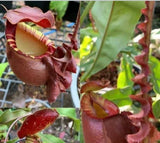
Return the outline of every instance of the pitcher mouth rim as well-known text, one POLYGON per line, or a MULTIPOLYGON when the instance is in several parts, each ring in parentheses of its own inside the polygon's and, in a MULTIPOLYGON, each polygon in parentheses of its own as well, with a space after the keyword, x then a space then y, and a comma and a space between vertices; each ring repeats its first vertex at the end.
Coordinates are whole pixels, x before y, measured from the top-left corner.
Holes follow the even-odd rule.
MULTIPOLYGON (((47 48, 46 52, 42 54, 37 56, 32 56, 34 55, 27 54, 23 52, 19 49, 17 48, 15 36, 12 34, 11 33, 7 34, 6 35, 7 42, 9 47, 11 48, 17 53, 24 56, 29 57, 33 59, 40 59, 47 56, 52 55, 53 55, 54 52, 56 48, 54 44, 49 38, 39 31, 37 30, 29 26, 23 22, 22 22, 17 23, 22 25, 26 28, 26 29, 31 31, 32 33, 33 31, 33 30, 34 29, 34 31, 36 31, 36 32, 32 34, 30 34, 34 37, 39 40, 44 44, 45 44, 47 48)), ((16 26, 15 29, 17 28, 17 24, 15 26, 16 26)))

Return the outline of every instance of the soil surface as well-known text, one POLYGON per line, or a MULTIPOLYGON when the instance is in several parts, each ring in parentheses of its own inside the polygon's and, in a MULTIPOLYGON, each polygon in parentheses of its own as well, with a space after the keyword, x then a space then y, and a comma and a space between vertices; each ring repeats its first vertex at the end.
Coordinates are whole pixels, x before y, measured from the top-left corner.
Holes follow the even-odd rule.
POLYGON ((111 62, 107 67, 95 74, 96 75, 91 76, 89 80, 94 80, 99 81, 104 84, 108 83, 108 87, 112 87, 115 88, 117 83, 118 73, 118 69, 119 63, 115 62, 111 62))

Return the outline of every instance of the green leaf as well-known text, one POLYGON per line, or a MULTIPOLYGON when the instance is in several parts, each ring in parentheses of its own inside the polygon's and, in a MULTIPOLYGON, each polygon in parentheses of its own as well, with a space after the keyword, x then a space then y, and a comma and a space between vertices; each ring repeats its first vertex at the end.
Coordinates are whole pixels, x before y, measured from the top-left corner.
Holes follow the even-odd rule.
POLYGON ((160 109, 159 111, 160 107, 160 100, 156 100, 158 101, 153 102, 152 106, 153 110, 153 115, 154 113, 155 118, 158 118, 156 119, 160 118, 160 109))
POLYGON ((76 109, 74 108, 55 108, 59 114, 61 116, 69 118, 73 120, 74 122, 74 127, 76 131, 79 131, 80 129, 80 119, 77 118, 76 109))
POLYGON ((0 116, 4 113, 2 112, 4 111, 0 110, 0 116))
POLYGON ((62 19, 65 14, 66 10, 67 10, 68 4, 70 2, 66 1, 51 1, 49 6, 50 8, 50 10, 58 12, 57 13, 57 17, 60 21, 62 19))
POLYGON ((72 120, 77 119, 76 109, 74 108, 55 108, 61 117, 62 116, 67 117, 72 119, 74 119, 72 120))
POLYGON ((145 2, 143 1, 96 1, 92 9, 92 14, 96 24, 96 26, 99 32, 99 37, 97 40, 96 45, 98 50, 97 50, 94 61, 89 67, 88 65, 88 69, 81 78, 81 81, 83 81, 90 77, 92 75, 96 73, 107 66, 109 63, 116 59, 117 54, 123 49, 126 47, 133 34, 136 25, 141 15, 141 9, 145 7, 145 2))
POLYGON ((107 99, 113 102, 120 107, 121 106, 127 105, 131 105, 132 102, 130 98, 129 99, 129 95, 133 94, 132 93, 132 88, 130 87, 126 87, 121 89, 119 88, 108 91, 104 94, 101 96, 104 97, 106 99, 107 99))
POLYGON ((56 108, 57 111, 60 115, 61 116, 69 118, 73 120, 74 122, 74 127, 76 131, 79 131, 80 129, 80 119, 77 118, 76 109, 74 108, 56 108))
POLYGON ((6 142, 8 143, 14 143, 18 141, 18 138, 13 139, 6 142))
POLYGON ((3 138, 5 138, 7 134, 8 126, 6 125, 0 124, 0 139, 3 138))
POLYGON ((94 31, 92 27, 87 27, 85 28, 81 28, 80 31, 80 40, 82 41, 85 36, 88 36, 92 38, 94 37, 98 37, 99 33, 94 31))
MULTIPOLYGON (((79 133, 80 143, 84 143, 84 135, 83 135, 83 128, 82 128, 82 125, 80 126, 80 133, 79 133)), ((82 123, 81 123, 82 124, 82 123)))
POLYGON ((66 143, 64 141, 59 138, 54 136, 50 134, 46 134, 38 133, 38 135, 41 139, 43 143, 66 143))
POLYGON ((127 55, 123 55, 123 57, 121 59, 121 71, 118 76, 117 83, 117 88, 123 88, 127 86, 128 86, 132 87, 134 83, 133 83, 132 79, 134 76, 132 70, 132 65, 130 61, 129 63, 129 60, 130 56, 128 59, 127 55))
POLYGON ((121 50, 121 53, 124 53, 134 57, 135 56, 140 54, 140 52, 142 49, 140 45, 137 44, 139 43, 132 43, 132 45, 127 46, 125 49, 121 50))
POLYGON ((152 71, 151 78, 151 79, 153 83, 153 90, 158 94, 160 94, 160 73, 159 75, 160 67, 160 61, 154 57, 152 56, 149 57, 149 62, 151 73, 152 71))
POLYGON ((75 131, 79 132, 80 130, 80 119, 75 119, 74 122, 74 127, 75 131))
POLYGON ((3 132, 1 133, 0 131, 0 141, 1 139, 1 138, 5 138, 7 134, 7 132, 3 132))
POLYGON ((3 112, 5 113, 1 114, 0 119, 0 124, 5 124, 9 123, 9 122, 14 120, 21 116, 23 116, 27 114, 28 112, 29 114, 30 109, 21 109, 13 110, 9 109, 5 111, 3 112))
POLYGON ((9 128, 8 127, 7 125, 0 124, 0 132, 5 131, 9 128))
POLYGON ((3 73, 8 65, 8 62, 4 63, 1 63, 0 66, 0 78, 1 78, 3 73))

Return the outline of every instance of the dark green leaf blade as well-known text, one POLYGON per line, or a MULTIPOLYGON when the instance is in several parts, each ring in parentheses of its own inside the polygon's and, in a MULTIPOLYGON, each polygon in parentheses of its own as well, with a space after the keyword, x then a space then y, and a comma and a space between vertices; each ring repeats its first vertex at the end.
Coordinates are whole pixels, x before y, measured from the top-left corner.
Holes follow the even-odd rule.
POLYGON ((92 11, 93 16, 97 27, 99 31, 100 35, 96 43, 98 50, 96 54, 94 62, 90 65, 88 69, 82 77, 81 80, 82 81, 86 80, 89 77, 107 66, 111 61, 115 60, 116 57, 119 52, 127 46, 127 44, 131 38, 134 31, 136 25, 141 15, 141 9, 145 7, 145 5, 144 1, 106 1, 104 2, 100 1, 96 1, 94 5, 92 11))
POLYGON ((21 116, 23 116, 27 114, 28 112, 29 114, 30 109, 21 109, 13 110, 9 109, 5 111, 4 110, 3 114, 1 114, 0 118, 0 122, 1 124, 5 124, 9 123, 9 122, 14 120, 21 116))

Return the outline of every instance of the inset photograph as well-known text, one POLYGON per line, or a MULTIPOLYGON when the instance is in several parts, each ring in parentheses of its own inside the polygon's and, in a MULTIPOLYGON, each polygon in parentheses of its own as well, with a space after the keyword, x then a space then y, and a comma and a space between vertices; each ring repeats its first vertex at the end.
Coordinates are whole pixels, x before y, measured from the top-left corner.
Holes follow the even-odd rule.
POLYGON ((80 2, 66 1, 0 1, 0 143, 79 143, 81 137, 80 104, 80 99, 78 91, 78 81, 80 60, 79 59, 80 34, 79 30, 80 20, 80 9, 79 11, 80 2))
POLYGON ((160 97, 160 76, 159 72, 160 66, 159 55, 160 37, 160 28, 159 17, 160 3, 152 1, 81 1, 80 34, 80 81, 81 103, 81 114, 82 126, 84 138, 82 142, 87 143, 156 143, 160 142, 160 97))
POLYGON ((0 74, 0 108, 22 108, 27 107, 29 108, 41 106, 52 107, 73 107, 78 108, 80 107, 79 100, 77 78, 79 71, 79 54, 78 50, 79 44, 79 19, 78 13, 79 9, 79 2, 75 2, 67 1, 63 2, 33 1, 35 2, 27 1, 12 1, 12 9, 7 9, 9 3, 4 1, 1 5, 2 12, 0 13, 1 18, 0 22, 1 26, 0 45, 0 67, 1 71, 0 74), (48 9, 46 11, 46 5, 48 5, 48 9))
POLYGON ((24 108, 22 109, 0 109, 0 142, 3 143, 54 143, 52 142, 59 143, 79 143, 80 141, 80 122, 79 109, 73 108, 40 108, 32 109, 28 108, 24 108))

